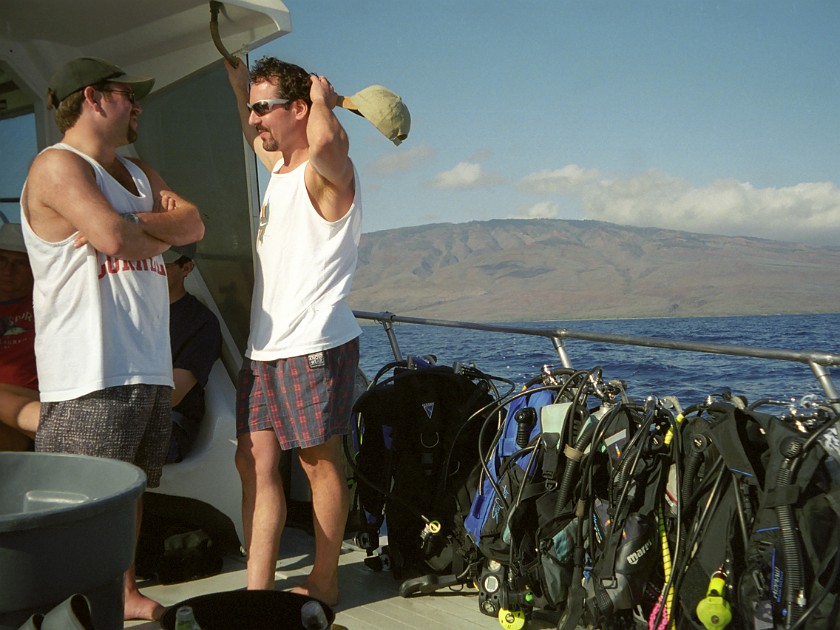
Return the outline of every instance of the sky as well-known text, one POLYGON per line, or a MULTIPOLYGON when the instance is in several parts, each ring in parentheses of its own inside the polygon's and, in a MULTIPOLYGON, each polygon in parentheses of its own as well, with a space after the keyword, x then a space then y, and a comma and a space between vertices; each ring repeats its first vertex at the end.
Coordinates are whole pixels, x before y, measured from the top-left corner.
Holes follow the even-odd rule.
POLYGON ((293 32, 252 52, 251 59, 271 54, 328 77, 340 93, 351 94, 370 84, 381 84, 400 94, 413 116, 408 140, 395 147, 372 126, 349 112, 338 113, 351 138, 351 155, 361 175, 366 232, 431 223, 513 218, 594 219, 622 224, 797 241, 828 245, 840 244, 840 8, 837 1, 745 0, 611 0, 445 0, 422 2, 404 0, 340 2, 289 0, 293 32))
POLYGON ((353 1, 285 0, 292 16, 293 32, 252 52, 251 60, 270 54, 328 77, 340 93, 349 95, 371 84, 382 84, 401 95, 412 115, 409 139, 395 147, 369 123, 344 110, 337 114, 351 137, 351 155, 361 175, 365 232, 433 223, 513 218, 591 219, 616 223, 834 245, 840 244, 840 2, 833 0, 507 0, 359 0, 353 1))

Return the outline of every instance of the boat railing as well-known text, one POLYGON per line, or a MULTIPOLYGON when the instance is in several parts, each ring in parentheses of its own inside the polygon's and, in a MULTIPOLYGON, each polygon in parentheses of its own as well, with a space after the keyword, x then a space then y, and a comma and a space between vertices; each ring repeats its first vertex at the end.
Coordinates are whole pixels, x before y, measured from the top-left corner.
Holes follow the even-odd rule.
POLYGON ((539 337, 544 337, 552 343, 564 368, 574 368, 566 350, 565 340, 576 340, 642 347, 655 348, 796 362, 808 365, 827 398, 837 402, 838 395, 828 368, 840 365, 840 354, 814 350, 805 351, 667 339, 662 338, 580 331, 566 328, 528 328, 498 324, 401 316, 390 312, 353 311, 357 319, 375 322, 382 325, 396 361, 403 359, 394 327, 394 323, 424 325, 539 337))

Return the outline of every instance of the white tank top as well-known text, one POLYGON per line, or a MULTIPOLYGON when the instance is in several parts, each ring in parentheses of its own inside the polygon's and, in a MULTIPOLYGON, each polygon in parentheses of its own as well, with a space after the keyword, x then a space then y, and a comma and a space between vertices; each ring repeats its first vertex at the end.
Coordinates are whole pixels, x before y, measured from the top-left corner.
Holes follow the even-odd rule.
POLYGON ((307 161, 290 173, 272 173, 264 198, 256 244, 255 288, 252 301, 250 335, 246 355, 252 359, 265 361, 309 354, 341 345, 359 336, 361 330, 350 308, 344 301, 350 291, 353 273, 356 267, 361 230, 362 208, 359 179, 355 170, 355 196, 350 211, 341 219, 331 223, 318 214, 311 201, 304 180, 307 161))
MULTIPOLYGON (((74 246, 75 234, 60 242, 48 242, 36 235, 28 223, 22 202, 21 223, 35 281, 33 299, 36 332, 35 345, 41 400, 48 402, 70 400, 108 387, 131 384, 173 385, 169 338, 169 314, 168 291, 165 268, 161 256, 135 261, 125 261, 106 256, 89 244, 80 248, 74 246)), ((84 158, 94 169, 98 186, 118 213, 147 212, 153 208, 152 190, 145 173, 131 161, 119 158, 132 177, 139 193, 135 195, 127 190, 90 157, 61 142, 47 149, 70 150, 84 158)))

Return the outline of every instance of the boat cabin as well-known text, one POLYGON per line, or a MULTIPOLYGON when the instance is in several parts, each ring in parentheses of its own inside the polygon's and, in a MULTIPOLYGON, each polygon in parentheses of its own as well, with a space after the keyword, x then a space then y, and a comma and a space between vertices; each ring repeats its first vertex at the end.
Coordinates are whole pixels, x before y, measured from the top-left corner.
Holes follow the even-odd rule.
POLYGON ((260 201, 257 163, 250 148, 243 142, 235 104, 214 35, 224 49, 240 56, 291 31, 290 12, 281 0, 233 0, 224 4, 199 0, 145 0, 141 2, 82 0, 70 3, 47 0, 7 0, 0 15, 0 141, 4 145, 0 165, 7 174, 0 195, 0 222, 19 222, 19 192, 31 160, 39 150, 61 140, 52 111, 47 109, 46 95, 49 78, 63 63, 80 56, 98 56, 119 65, 129 73, 156 77, 153 91, 143 100, 138 142, 126 148, 126 154, 140 156, 155 167, 174 190, 199 205, 207 231, 196 252, 196 268, 187 279, 187 288, 218 315, 223 333, 223 357, 213 368, 206 390, 206 414, 201 435, 191 454, 182 462, 167 466, 158 493, 202 500, 228 518, 242 542, 240 483, 234 467, 234 381, 247 337, 253 274, 253 239, 260 201))

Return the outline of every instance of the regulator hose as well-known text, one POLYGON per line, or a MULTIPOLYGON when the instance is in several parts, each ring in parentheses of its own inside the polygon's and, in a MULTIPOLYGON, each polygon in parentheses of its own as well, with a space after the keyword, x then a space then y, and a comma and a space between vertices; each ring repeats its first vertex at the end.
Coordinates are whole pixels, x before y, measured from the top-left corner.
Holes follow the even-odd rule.
POLYGON ((686 458, 685 467, 685 474, 684 485, 681 494, 680 500, 683 501, 687 500, 693 494, 694 478, 698 471, 703 460, 699 453, 695 452, 691 452, 686 458))
MULTIPOLYGON (((775 506, 781 537, 781 543, 785 561, 785 574, 783 590, 783 599, 787 613, 785 617, 785 628, 791 628, 797 621, 801 615, 803 606, 796 600, 800 598, 804 601, 804 585, 802 560, 793 508, 790 504, 775 506)), ((785 459, 778 472, 776 480, 777 487, 781 489, 792 485, 793 477, 793 462, 801 455, 803 444, 799 439, 791 438, 782 445, 782 454, 785 459)))
POLYGON ((567 461, 559 488, 554 511, 554 517, 559 517, 562 513, 571 493, 573 487, 577 478, 577 473, 580 466, 583 453, 589 444, 596 429, 598 423, 590 420, 584 427, 573 447, 576 457, 570 457, 567 453, 567 461))

